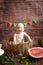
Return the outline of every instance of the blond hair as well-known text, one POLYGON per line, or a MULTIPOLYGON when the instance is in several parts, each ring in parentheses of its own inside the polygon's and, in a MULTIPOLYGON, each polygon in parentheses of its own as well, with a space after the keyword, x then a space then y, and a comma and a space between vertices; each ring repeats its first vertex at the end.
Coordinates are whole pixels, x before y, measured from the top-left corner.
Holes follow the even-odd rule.
POLYGON ((16 27, 21 26, 22 27, 22 31, 24 31, 24 27, 23 23, 18 23, 16 26, 16 27))

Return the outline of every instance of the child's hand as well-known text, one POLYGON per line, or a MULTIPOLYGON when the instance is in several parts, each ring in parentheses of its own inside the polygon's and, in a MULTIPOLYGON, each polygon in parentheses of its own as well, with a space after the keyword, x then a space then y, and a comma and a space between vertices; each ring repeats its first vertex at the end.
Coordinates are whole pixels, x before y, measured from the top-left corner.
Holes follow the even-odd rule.
POLYGON ((30 43, 33 43, 33 40, 30 40, 30 43))
POLYGON ((27 42, 23 41, 23 44, 29 43, 29 41, 25 41, 27 42))
POLYGON ((10 45, 11 45, 11 41, 8 41, 7 44, 10 45))

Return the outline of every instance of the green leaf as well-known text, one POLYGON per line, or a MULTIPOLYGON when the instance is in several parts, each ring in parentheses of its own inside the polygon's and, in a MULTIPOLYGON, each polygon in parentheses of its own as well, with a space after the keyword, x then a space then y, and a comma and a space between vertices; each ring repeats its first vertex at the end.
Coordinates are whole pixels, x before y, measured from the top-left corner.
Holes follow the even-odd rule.
POLYGON ((14 62, 14 58, 11 58, 9 55, 8 58, 11 62, 14 62))
POLYGON ((43 37, 42 37, 38 39, 38 45, 41 47, 43 47, 43 37))
POLYGON ((8 57, 6 56, 4 57, 6 61, 10 61, 8 57))
POLYGON ((27 61, 25 64, 25 65, 29 65, 27 61))
POLYGON ((26 59, 26 57, 22 57, 21 59, 26 59))

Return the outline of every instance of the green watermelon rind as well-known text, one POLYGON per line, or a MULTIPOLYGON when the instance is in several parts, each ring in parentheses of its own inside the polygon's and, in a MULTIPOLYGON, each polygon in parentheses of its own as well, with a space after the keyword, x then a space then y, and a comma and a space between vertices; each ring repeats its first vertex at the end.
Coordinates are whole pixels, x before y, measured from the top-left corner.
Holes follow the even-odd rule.
POLYGON ((37 57, 39 56, 35 56, 30 53, 30 50, 37 48, 43 49, 42 47, 35 47, 30 49, 29 48, 28 52, 31 57, 36 58, 42 58, 43 56, 37 57))

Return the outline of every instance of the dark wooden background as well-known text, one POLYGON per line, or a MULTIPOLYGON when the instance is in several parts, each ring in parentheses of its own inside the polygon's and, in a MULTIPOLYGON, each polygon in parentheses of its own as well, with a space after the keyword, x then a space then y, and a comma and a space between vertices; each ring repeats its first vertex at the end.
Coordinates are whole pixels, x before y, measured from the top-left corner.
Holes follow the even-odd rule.
MULTIPOLYGON (((34 38, 34 45, 38 46, 37 45, 38 43, 38 39, 43 36, 43 0, 0 0, 0 42, 1 44, 2 42, 3 46, 6 46, 7 40, 12 37, 13 37, 13 35, 15 32, 15 27, 8 27, 7 23, 10 22, 14 23, 15 22, 22 22, 32 20, 35 18, 39 19, 38 20, 38 23, 36 24, 31 25, 33 26, 28 25, 25 29, 26 32, 30 35, 33 40, 34 38)), ((43 59, 37 62, 32 63, 32 65, 43 65, 43 59)), ((17 63, 17 65, 22 65, 18 63, 17 63)))
POLYGON ((36 18, 38 19, 38 23, 36 24, 32 23, 34 24, 32 26, 28 25, 25 30, 31 37, 33 40, 34 38, 34 44, 37 45, 38 39, 39 38, 43 36, 43 0, 0 0, 0 43, 4 43, 2 44, 6 45, 8 39, 12 37, 13 37, 13 35, 15 31, 15 27, 8 27, 7 23, 10 22, 14 23, 15 22, 22 22, 27 21, 28 22, 30 20, 34 20, 32 19, 36 18))

